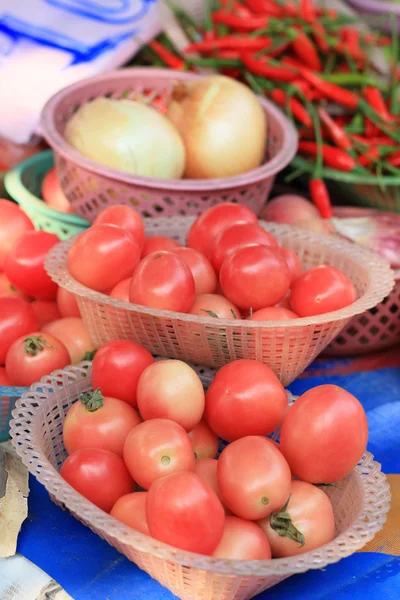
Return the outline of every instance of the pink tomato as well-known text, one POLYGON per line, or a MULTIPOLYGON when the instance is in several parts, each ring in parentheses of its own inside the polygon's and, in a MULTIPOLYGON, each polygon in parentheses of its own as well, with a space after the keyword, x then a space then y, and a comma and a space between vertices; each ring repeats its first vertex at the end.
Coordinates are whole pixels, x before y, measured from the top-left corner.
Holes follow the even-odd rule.
POLYGON ((209 260, 202 254, 198 251, 190 248, 180 247, 173 251, 177 255, 189 266, 195 281, 195 294, 197 295, 213 293, 215 291, 217 284, 217 276, 209 260))

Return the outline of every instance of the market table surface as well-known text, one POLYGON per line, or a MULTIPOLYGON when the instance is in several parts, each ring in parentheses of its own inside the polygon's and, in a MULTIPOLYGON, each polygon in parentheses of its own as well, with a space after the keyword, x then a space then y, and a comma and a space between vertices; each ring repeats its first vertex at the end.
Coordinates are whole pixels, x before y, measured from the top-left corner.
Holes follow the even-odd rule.
MULTIPOLYGON (((400 347, 384 354, 356 359, 317 360, 290 388, 293 393, 300 394, 312 387, 328 382, 338 384, 357 396, 365 407, 369 420, 370 436, 368 448, 382 465, 391 485, 392 503, 388 519, 382 532, 360 552, 325 569, 294 576, 257 596, 257 600, 305 600, 311 598, 315 600, 400 600, 400 347)), ((147 600, 173 600, 173 595, 87 528, 52 503, 46 491, 35 479, 30 478, 29 515, 23 526, 19 539, 18 551, 49 574, 76 600, 126 600, 147 598, 147 600)))

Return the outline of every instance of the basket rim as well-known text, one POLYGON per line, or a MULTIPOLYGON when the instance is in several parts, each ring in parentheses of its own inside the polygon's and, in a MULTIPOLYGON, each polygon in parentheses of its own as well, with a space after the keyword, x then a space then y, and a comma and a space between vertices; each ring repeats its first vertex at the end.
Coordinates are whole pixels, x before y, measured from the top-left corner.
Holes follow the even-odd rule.
MULTIPOLYGON (((361 267, 365 270, 368 264, 369 281, 366 291, 352 304, 340 310, 315 316, 298 318, 287 321, 254 321, 243 319, 223 319, 218 326, 235 327, 243 327, 250 330, 255 328, 260 329, 286 328, 314 326, 349 318, 375 306, 387 296, 395 285, 393 271, 385 260, 370 250, 356 245, 349 241, 299 229, 286 225, 270 223, 260 220, 259 224, 273 234, 281 232, 294 232, 305 241, 313 242, 344 252, 349 251, 352 256, 357 258, 361 267), (386 286, 371 277, 371 271, 386 279, 386 286)), ((67 253, 77 236, 75 235, 53 247, 47 255, 45 263, 45 268, 50 277, 59 285, 78 296, 87 298, 93 301, 129 311, 156 317, 167 318, 180 322, 188 322, 213 327, 217 324, 215 318, 150 308, 136 304, 129 303, 110 297, 105 294, 90 289, 80 283, 69 274, 67 267, 67 253)), ((157 225, 165 223, 166 227, 172 222, 185 225, 187 232, 196 217, 165 217, 157 219, 145 219, 146 234, 152 233, 152 229, 157 232, 157 225)))
MULTIPOLYGON (((319 548, 293 557, 268 560, 248 561, 219 559, 181 550, 138 532, 121 523, 91 503, 62 479, 57 470, 53 467, 41 448, 40 430, 42 406, 47 411, 56 405, 55 390, 68 393, 68 387, 76 386, 76 381, 84 379, 88 382, 91 375, 91 363, 87 361, 74 366, 70 366, 43 377, 40 383, 35 383, 17 402, 12 414, 13 418, 10 423, 10 433, 13 446, 24 464, 52 496, 81 518, 87 524, 95 526, 103 533, 107 528, 107 534, 122 543, 129 544, 135 549, 183 566, 230 575, 265 576, 279 573, 287 575, 303 572, 309 569, 319 569, 352 554, 369 542, 382 527, 390 507, 390 487, 379 463, 373 460, 373 455, 367 451, 363 456, 354 470, 348 477, 356 477, 363 491, 363 502, 360 506, 358 516, 349 527, 330 542, 319 548), (342 556, 332 554, 350 535, 351 541, 342 556), (381 487, 380 492, 370 488, 375 486, 378 480, 381 487), (322 547, 327 553, 323 559, 320 554, 322 547), (28 449, 21 447, 24 441, 28 449), (88 520, 88 508, 92 517, 88 520), (368 521, 368 530, 364 527, 368 521), (368 505, 374 506, 368 510, 368 505), (201 559, 201 566, 197 564, 201 559), (373 471, 373 477, 369 474, 373 471)), ((203 383, 211 380, 211 373, 199 374, 203 383)), ((293 403, 297 399, 288 392, 289 403, 293 403)))
POLYGON ((70 213, 64 213, 50 207, 41 199, 32 193, 23 183, 22 179, 25 169, 32 167, 37 167, 43 163, 47 163, 51 160, 54 165, 54 154, 52 150, 47 150, 34 155, 23 161, 5 174, 4 183, 7 192, 19 205, 30 207, 38 213, 50 218, 54 218, 66 224, 86 227, 90 226, 90 222, 76 214, 70 213))
POLYGON ((204 179, 167 179, 130 175, 116 169, 104 166, 96 161, 85 157, 71 146, 57 130, 55 126, 55 117, 59 104, 75 92, 81 89, 89 89, 94 84, 124 80, 128 83, 136 76, 150 81, 155 77, 164 79, 179 80, 201 79, 201 76, 193 73, 179 72, 168 69, 159 69, 144 67, 133 67, 87 78, 64 88, 53 96, 45 105, 42 111, 40 124, 42 132, 46 140, 56 153, 91 172, 118 182, 153 189, 160 189, 179 192, 205 192, 213 190, 230 189, 256 183, 275 175, 291 162, 297 151, 298 135, 294 126, 282 111, 269 101, 259 96, 258 99, 265 110, 279 125, 283 133, 283 142, 281 150, 270 160, 257 168, 242 174, 224 178, 204 179))

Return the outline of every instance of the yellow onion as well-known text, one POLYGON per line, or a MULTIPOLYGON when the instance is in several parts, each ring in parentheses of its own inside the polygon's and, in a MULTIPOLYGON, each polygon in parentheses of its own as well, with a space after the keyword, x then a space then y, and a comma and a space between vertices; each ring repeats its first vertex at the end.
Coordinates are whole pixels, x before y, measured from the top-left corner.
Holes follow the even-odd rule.
POLYGON ((129 100, 118 100, 99 98, 80 107, 67 123, 64 135, 67 141, 83 155, 104 165, 133 175, 148 176, 158 178, 181 178, 185 164, 185 149, 179 134, 166 117, 147 105, 129 100))
POLYGON ((224 76, 212 76, 194 83, 184 84, 180 83, 175 89, 166 115, 181 134, 186 150, 186 164, 184 176, 188 178, 214 178, 234 176, 256 168, 262 163, 265 151, 267 138, 267 121, 265 113, 253 92, 243 84, 224 76))

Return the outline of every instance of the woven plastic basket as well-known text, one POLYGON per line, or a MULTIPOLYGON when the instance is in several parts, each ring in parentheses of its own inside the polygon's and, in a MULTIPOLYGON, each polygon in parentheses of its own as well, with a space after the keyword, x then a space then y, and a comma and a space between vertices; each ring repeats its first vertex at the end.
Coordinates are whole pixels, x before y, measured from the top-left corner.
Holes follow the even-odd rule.
POLYGON ((120 203, 132 205, 145 217, 184 215, 198 215, 211 206, 220 202, 238 202, 247 206, 258 214, 267 199, 276 174, 289 164, 297 149, 297 133, 287 117, 272 104, 262 99, 260 101, 267 114, 268 122, 268 147, 266 151, 266 162, 260 167, 242 175, 221 179, 197 180, 171 180, 134 176, 106 167, 85 157, 75 150, 65 141, 63 134, 66 123, 76 109, 83 104, 98 97, 127 98, 136 99, 139 95, 141 100, 150 103, 156 98, 168 98, 176 81, 188 81, 196 79, 197 75, 153 68, 133 68, 87 79, 66 88, 54 96, 46 105, 42 114, 42 128, 44 136, 55 152, 56 163, 62 187, 74 210, 83 217, 92 221, 106 205, 120 203), (150 90, 155 92, 145 98, 143 94, 150 90))
POLYGON ((400 5, 393 0, 392 1, 376 0, 348 0, 348 3, 364 17, 372 27, 379 27, 391 32, 391 22, 389 16, 390 14, 394 14, 397 19, 399 34, 400 32, 400 5), (386 19, 378 21, 378 17, 386 17, 386 19))
MULTIPOLYGON (((353 317, 347 325, 323 352, 325 355, 334 356, 356 355, 374 353, 388 348, 400 343, 400 273, 395 270, 395 286, 386 298, 380 303, 360 315, 353 317)), ((378 211, 371 209, 351 207, 334 207, 334 214, 338 217, 363 217, 376 215, 378 211)))
POLYGON ((46 174, 54 165, 53 151, 49 150, 35 155, 22 162, 6 174, 4 182, 8 194, 17 202, 32 221, 37 229, 41 229, 58 235, 61 239, 65 239, 86 229, 91 224, 77 215, 69 213, 63 213, 49 207, 41 198, 41 188, 43 179, 46 174))
MULTIPOLYGON (((327 491, 334 508, 336 528, 336 536, 333 541, 318 549, 295 557, 265 561, 245 561, 216 559, 179 550, 137 532, 119 522, 90 503, 66 483, 57 472, 66 456, 62 438, 63 421, 69 408, 82 392, 88 391, 91 386, 91 370, 82 368, 83 362, 81 366, 71 367, 45 378, 46 383, 35 384, 17 403, 13 416, 11 433, 15 449, 32 474, 45 486, 54 502, 69 509, 72 514, 149 574, 178 597, 187 600, 242 600, 250 598, 293 574, 324 567, 354 553, 371 540, 384 524, 390 501, 390 488, 378 463, 374 462, 371 454, 367 453, 349 476, 327 491)), ((212 374, 201 368, 199 372, 205 387, 211 382, 212 374)))
POLYGON ((22 387, 14 387, 0 386, 0 443, 6 441, 9 437, 9 424, 11 417, 11 413, 14 408, 16 402, 28 388, 22 387))
MULTIPOLYGON (((58 284, 75 294, 85 324, 94 345, 98 347, 111 340, 129 339, 142 345, 156 355, 177 358, 217 368, 233 360, 244 358, 257 359, 269 364, 285 386, 292 382, 345 326, 350 318, 376 305, 389 293, 393 286, 393 275, 387 263, 373 253, 347 242, 284 225, 270 224, 260 221, 261 225, 277 237, 280 244, 292 249, 297 253, 306 268, 326 262, 341 269, 353 280, 360 297, 354 304, 339 311, 315 317, 286 321, 253 322, 244 320, 222 320, 148 308, 120 301, 91 290, 80 284, 69 275, 66 265, 68 251, 73 239, 56 246, 48 254, 46 265, 49 274, 58 284)), ((184 244, 190 226, 194 219, 189 217, 149 219, 145 229, 148 235, 166 235, 184 244)))

